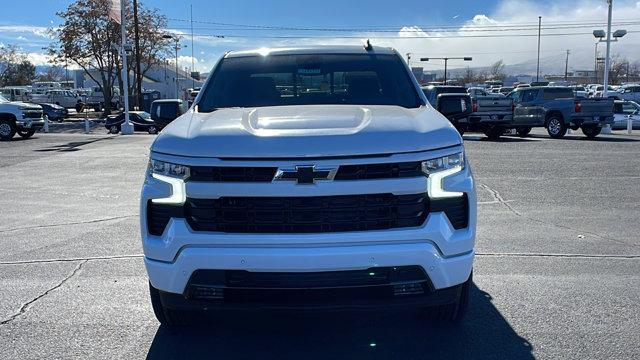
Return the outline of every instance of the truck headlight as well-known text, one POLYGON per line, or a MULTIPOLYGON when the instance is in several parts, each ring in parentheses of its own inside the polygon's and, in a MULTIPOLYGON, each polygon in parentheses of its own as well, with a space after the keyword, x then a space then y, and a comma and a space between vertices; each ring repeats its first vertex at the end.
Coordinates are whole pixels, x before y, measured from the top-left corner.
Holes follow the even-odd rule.
POLYGON ((170 197, 152 199, 152 202, 164 204, 183 204, 186 200, 185 180, 189 177, 190 172, 188 166, 170 163, 151 159, 148 166, 149 173, 152 177, 163 182, 170 184, 172 188, 172 193, 170 197))
POLYGON ((428 194, 430 198, 440 198, 459 197, 465 195, 461 192, 448 191, 443 188, 443 180, 447 177, 462 171, 465 165, 464 154, 465 153, 461 152, 455 154, 428 160, 422 162, 422 170, 424 174, 428 176, 428 194))
POLYGON ((151 159, 149 162, 149 171, 151 174, 155 174, 172 177, 185 180, 184 179, 188 178, 190 174, 190 170, 188 166, 182 165, 151 159))

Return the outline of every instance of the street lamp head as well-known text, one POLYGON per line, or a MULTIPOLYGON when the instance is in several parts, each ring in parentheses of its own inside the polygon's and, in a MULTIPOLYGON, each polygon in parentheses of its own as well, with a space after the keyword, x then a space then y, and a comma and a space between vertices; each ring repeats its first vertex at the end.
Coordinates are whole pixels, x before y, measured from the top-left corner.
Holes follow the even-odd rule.
POLYGON ((161 38, 168 39, 174 39, 174 36, 170 34, 165 34, 161 36, 163 37, 161 38))
POLYGON ((620 38, 626 35, 627 34, 627 30, 621 29, 620 30, 616 30, 613 34, 613 37, 616 38, 620 38))
POLYGON ((472 61, 472 57, 464 57, 463 60, 466 61, 472 61))
POLYGON ((429 61, 429 58, 427 57, 422 57, 424 58, 420 58, 420 61, 429 61))
POLYGON ((606 34, 604 30, 594 30, 593 33, 594 37, 597 38, 603 38, 607 35, 606 34))

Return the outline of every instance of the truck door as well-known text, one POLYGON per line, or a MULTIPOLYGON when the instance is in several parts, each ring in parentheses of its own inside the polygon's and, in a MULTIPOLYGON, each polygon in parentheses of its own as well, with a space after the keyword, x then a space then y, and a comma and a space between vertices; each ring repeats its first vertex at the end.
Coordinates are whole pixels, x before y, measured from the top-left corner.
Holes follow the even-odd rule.
POLYGON ((513 113, 514 124, 522 123, 526 123, 526 117, 524 112, 524 108, 522 105, 522 101, 523 91, 513 91, 507 96, 512 99, 514 104, 514 115, 513 113))
POLYGON ((540 116, 542 109, 536 102, 539 90, 537 89, 527 89, 522 91, 520 102, 516 104, 514 112, 514 123, 518 125, 525 125, 530 126, 541 125, 540 116))

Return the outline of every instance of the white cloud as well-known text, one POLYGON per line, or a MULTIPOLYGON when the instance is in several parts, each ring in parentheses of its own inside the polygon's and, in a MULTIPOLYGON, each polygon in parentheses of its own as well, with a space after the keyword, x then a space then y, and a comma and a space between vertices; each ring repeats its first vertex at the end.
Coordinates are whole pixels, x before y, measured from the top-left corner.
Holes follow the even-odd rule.
MULTIPOLYGON (((339 33, 353 38, 330 37, 330 33, 322 33, 326 38, 271 39, 267 38, 215 38, 204 36, 196 36, 198 49, 205 48, 211 64, 226 50, 238 50, 250 48, 348 44, 361 44, 362 40, 369 38, 374 45, 395 47, 401 54, 413 53, 412 65, 417 65, 420 57, 457 56, 473 56, 472 63, 450 61, 449 68, 487 66, 501 59, 510 64, 535 61, 537 50, 537 26, 538 16, 542 16, 543 32, 541 43, 541 67, 544 72, 552 72, 564 67, 564 58, 566 49, 571 51, 569 68, 590 69, 593 62, 594 39, 591 33, 594 28, 601 28, 602 25, 594 24, 587 27, 566 27, 578 23, 606 23, 607 11, 604 0, 563 1, 552 4, 541 4, 533 0, 503 0, 492 13, 477 14, 459 27, 425 28, 409 24, 396 33, 339 33), (581 33, 573 36, 553 36, 561 33, 581 33), (488 37, 493 35, 524 35, 516 37, 488 37), (499 27, 508 27, 509 31, 497 31, 499 27), (557 24, 564 24, 565 29, 557 29, 557 24), (491 31, 480 31, 478 27, 495 30, 491 31)), ((640 25, 627 24, 616 27, 626 27, 630 32, 625 38, 612 46, 612 53, 638 60, 640 55, 637 50, 640 45, 640 25)), ((617 0, 614 5, 613 22, 640 19, 640 1, 617 0)), ((418 64, 429 70, 442 70, 443 63, 435 61, 418 64)), ((276 32, 271 35, 302 35, 298 33, 276 32)))
POLYGON ((35 65, 37 66, 40 65, 50 65, 50 61, 51 59, 49 55, 37 52, 28 52, 30 53, 26 53, 27 59, 35 65))
POLYGON ((41 26, 23 25, 0 25, 0 33, 5 33, 24 34, 33 35, 41 38, 50 39, 49 28, 41 26))
MULTIPOLYGON (((536 35, 538 16, 542 16, 543 34, 564 33, 585 33, 577 36, 543 36, 541 44, 542 70, 563 67, 565 50, 571 50, 569 68, 591 68, 595 41, 590 33, 595 28, 604 28, 600 25, 579 28, 543 29, 558 24, 593 22, 605 23, 607 14, 604 0, 585 0, 578 2, 568 0, 542 4, 534 0, 502 0, 494 11, 477 14, 458 27, 444 26, 440 28, 424 27, 408 24, 396 33, 343 32, 335 35, 351 37, 347 38, 332 37, 332 33, 314 33, 325 38, 305 37, 306 32, 245 32, 252 35, 302 36, 288 39, 227 37, 222 39, 197 33, 193 38, 196 52, 195 66, 198 71, 208 72, 225 51, 265 47, 281 47, 348 44, 357 45, 362 43, 362 39, 370 38, 374 45, 395 47, 401 54, 412 53, 412 65, 420 65, 431 71, 444 68, 441 62, 419 62, 419 57, 458 56, 473 56, 472 63, 452 61, 448 64, 451 68, 469 66, 486 66, 502 58, 508 64, 536 61, 537 36, 505 37, 481 37, 489 35, 536 35), (479 26, 485 28, 511 26, 510 31, 478 31, 479 26)), ((636 24, 619 25, 613 28, 626 28, 629 32, 627 36, 612 46, 612 53, 638 60, 640 56, 640 25, 636 25, 640 17, 640 0, 615 0, 614 5, 613 23, 625 20, 635 20, 636 24)), ((0 25, 0 40, 6 43, 15 43, 14 39, 29 52, 34 62, 42 63, 48 60, 46 56, 38 53, 39 48, 51 41, 46 27, 26 25, 6 25, 0 25)), ((181 44, 190 46, 180 51, 179 66, 191 68, 190 34, 182 30, 168 29, 167 31, 182 37, 181 44)), ((600 50, 605 49, 602 43, 600 50)))
MULTIPOLYGON (((418 27, 405 27, 397 35, 408 39, 396 39, 372 38, 377 45, 393 46, 403 54, 410 52, 414 54, 413 60, 417 60, 422 56, 473 56, 473 61, 469 66, 485 66, 502 59, 508 64, 535 60, 537 49, 537 26, 538 16, 542 16, 543 34, 582 33, 584 35, 564 36, 543 36, 541 40, 541 57, 547 61, 540 66, 552 71, 558 67, 564 68, 565 51, 570 49, 570 68, 591 69, 593 62, 595 40, 591 34, 592 30, 604 26, 594 24, 594 26, 559 29, 550 29, 555 24, 563 24, 591 22, 606 23, 607 11, 604 1, 584 1, 580 2, 566 1, 552 5, 544 4, 529 0, 504 0, 492 15, 478 14, 457 29, 444 29, 428 32, 418 27), (493 31, 479 32, 477 26, 511 26, 510 31, 493 31), (509 37, 480 37, 462 38, 454 36, 482 36, 495 34, 515 34, 535 36, 509 37), (408 33, 406 29, 412 29, 414 33, 408 33), (417 36, 425 39, 408 38, 417 36), (549 29, 543 29, 546 23, 549 29)), ((640 26, 626 24, 612 28, 625 28, 631 32, 619 42, 612 45, 612 53, 639 60, 640 54, 637 50, 640 45, 640 26)), ((624 20, 640 20, 640 2, 618 1, 614 3, 613 22, 624 20)), ((443 64, 419 63, 427 69, 443 69, 443 64)), ((450 61, 449 67, 465 67, 464 63, 450 61)), ((604 49, 604 44, 600 44, 600 50, 604 49)))

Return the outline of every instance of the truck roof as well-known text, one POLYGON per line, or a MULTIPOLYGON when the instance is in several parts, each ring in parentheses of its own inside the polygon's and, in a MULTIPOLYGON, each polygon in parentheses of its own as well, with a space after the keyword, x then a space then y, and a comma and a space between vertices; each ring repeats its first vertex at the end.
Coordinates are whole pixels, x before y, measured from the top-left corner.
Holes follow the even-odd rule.
POLYGON ((528 87, 520 87, 513 89, 519 91, 535 89, 571 89, 570 87, 566 86, 532 86, 528 87))
POLYGON ((318 46, 302 47, 280 48, 263 48, 250 50, 234 51, 228 52, 225 56, 225 58, 254 56, 277 55, 295 55, 318 54, 369 54, 373 53, 380 54, 396 54, 396 50, 390 47, 373 46, 370 50, 366 50, 364 45, 359 46, 351 45, 341 45, 339 46, 334 45, 330 46, 318 46))

